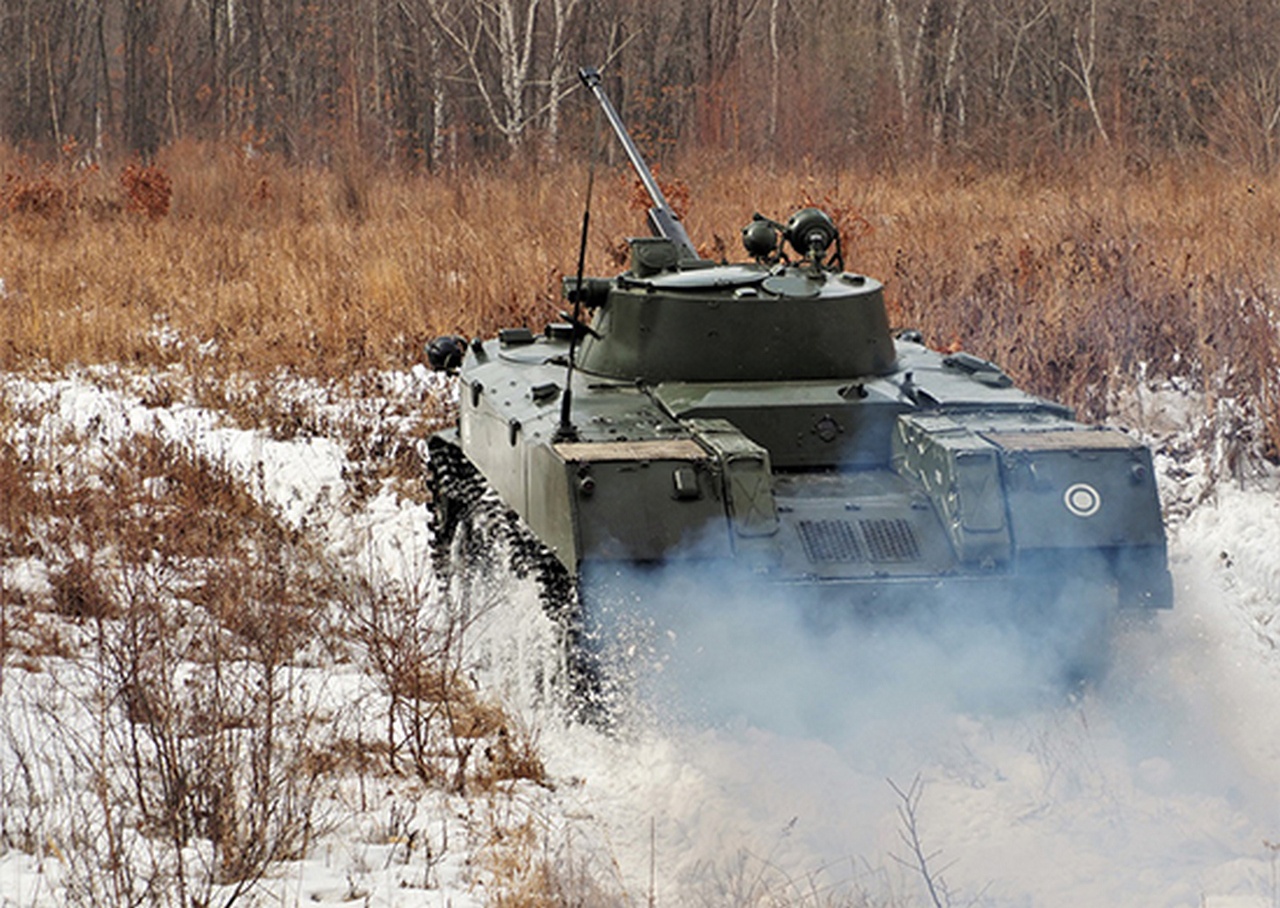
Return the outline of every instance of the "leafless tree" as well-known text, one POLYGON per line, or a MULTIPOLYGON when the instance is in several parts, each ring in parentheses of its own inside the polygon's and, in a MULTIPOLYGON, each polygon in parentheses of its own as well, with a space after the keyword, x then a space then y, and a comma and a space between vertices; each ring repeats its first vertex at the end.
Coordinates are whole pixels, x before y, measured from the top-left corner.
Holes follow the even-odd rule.
POLYGON ((1098 75, 1098 0, 1089 0, 1083 39, 1079 25, 1074 28, 1072 34, 1073 61, 1062 61, 1062 66, 1081 88, 1099 135, 1104 145, 1110 145, 1110 138, 1103 123, 1096 92, 1098 75))
POLYGON ((93 155, 112 148, 146 157, 179 136, 245 141, 299 158, 333 160, 339 144, 352 153, 439 165, 449 157, 523 150, 555 157, 570 131, 585 129, 589 118, 566 118, 563 99, 575 88, 574 69, 605 62, 637 138, 658 156, 679 144, 842 154, 852 138, 859 156, 972 154, 998 159, 1092 144, 1148 154, 1204 151, 1264 169, 1276 162, 1280 124, 1280 13, 1267 4, 1245 3, 1218 8, 1144 0, 852 0, 837 7, 812 0, 516 0, 371 0, 0 0, 0 139, 51 152, 71 142, 93 155))

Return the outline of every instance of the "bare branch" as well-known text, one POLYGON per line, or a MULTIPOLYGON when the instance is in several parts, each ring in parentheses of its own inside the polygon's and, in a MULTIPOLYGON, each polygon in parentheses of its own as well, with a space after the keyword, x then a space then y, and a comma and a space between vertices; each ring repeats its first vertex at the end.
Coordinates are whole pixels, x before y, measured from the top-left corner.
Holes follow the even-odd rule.
POLYGON ((896 862, 918 873, 924 883, 932 904, 936 908, 947 908, 951 905, 950 894, 940 871, 935 871, 930 864, 940 855, 941 851, 926 853, 919 834, 918 809, 924 786, 918 773, 908 788, 904 790, 891 779, 886 780, 900 801, 897 812, 901 825, 899 837, 909 850, 908 858, 890 855, 896 862))

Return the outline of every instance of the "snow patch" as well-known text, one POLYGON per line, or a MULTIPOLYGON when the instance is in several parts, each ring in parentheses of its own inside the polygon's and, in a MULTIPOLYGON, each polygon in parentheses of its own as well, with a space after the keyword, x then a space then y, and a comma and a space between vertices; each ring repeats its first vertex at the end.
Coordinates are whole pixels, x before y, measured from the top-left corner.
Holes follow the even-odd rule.
MULTIPOLYGON (((1209 483, 1217 468, 1196 443, 1205 410, 1174 384, 1136 394, 1125 419, 1154 444, 1162 495, 1172 519, 1169 538, 1177 601, 1174 611, 1120 630, 1115 669, 1104 683, 1078 697, 1002 713, 923 703, 919 715, 837 734, 781 732, 737 716, 706 724, 654 708, 609 734, 563 721, 533 691, 495 680, 539 743, 551 785, 517 784, 483 797, 466 799, 399 782, 372 790, 354 779, 328 794, 337 823, 299 860, 282 863, 255 893, 271 904, 483 905, 491 900, 484 883, 497 829, 536 829, 541 857, 589 877, 593 894, 632 904, 810 904, 860 893, 895 904, 929 904, 904 839, 904 809, 910 806, 936 882, 945 883, 953 904, 1050 908, 1085 905, 1274 908, 1280 904, 1275 842, 1280 841, 1280 616, 1280 482, 1273 474, 1209 483), (905 790, 919 779, 919 800, 907 806, 887 780, 905 790)), ((82 375, 43 381, 5 376, 0 387, 8 406, 27 415, 10 426, 12 444, 48 453, 71 469, 136 433, 163 434, 228 467, 296 529, 314 532, 351 573, 417 591, 424 604, 433 583, 426 507, 385 485, 355 504, 343 499, 344 472, 356 466, 338 439, 318 436, 282 440, 233 426, 225 416, 185 403, 153 408, 115 384, 82 375)), ((1 903, 42 908, 67 901, 67 858, 40 841, 0 840, 1 903)), ((477 640, 488 639, 495 675, 546 657, 543 640, 525 622, 538 606, 518 584, 495 591, 496 608, 475 625, 477 640)), ((315 683, 314 695, 335 708, 371 696, 369 685, 347 666, 335 665, 315 683)), ((0 591, 47 594, 48 566, 26 555, 0 564, 0 591)), ((411 407, 434 378, 418 370, 381 376, 384 408, 411 407)), ((21 728, 30 677, 6 666, 0 704, 7 729, 21 728)), ((369 413, 369 399, 345 399, 300 383, 287 391, 344 413, 369 413)), ((11 779, 14 766, 2 757, 0 776, 11 779)))

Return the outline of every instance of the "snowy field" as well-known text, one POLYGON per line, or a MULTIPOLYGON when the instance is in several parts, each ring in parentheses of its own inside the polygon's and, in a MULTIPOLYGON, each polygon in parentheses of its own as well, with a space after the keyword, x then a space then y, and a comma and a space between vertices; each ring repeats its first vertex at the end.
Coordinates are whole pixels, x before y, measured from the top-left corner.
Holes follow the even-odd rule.
MULTIPOLYGON (((52 597, 59 567, 35 550, 0 549, 0 596, 5 602, 0 694, 0 907, 121 903, 294 905, 455 906, 498 904, 787 905, 1186 906, 1190 908, 1280 908, 1280 476, 1261 470, 1217 478, 1223 460, 1199 440, 1206 421, 1199 403, 1173 388, 1137 394, 1118 412, 1156 450, 1178 601, 1174 611, 1118 628, 1112 673, 1091 688, 1071 696, 1035 693, 977 706, 956 695, 975 664, 925 647, 863 691, 840 690, 819 669, 798 674, 808 686, 776 693, 775 723, 720 708, 713 719, 648 701, 610 735, 564 721, 510 693, 513 727, 536 746, 544 775, 463 787, 369 768, 356 756, 304 787, 279 783, 289 806, 305 802, 306 834, 248 885, 220 876, 213 847, 194 836, 170 854, 112 811, 107 793, 128 767, 111 764, 114 705, 94 699, 101 668, 90 621, 67 621, 56 649, 21 648, 14 620, 52 597), (798 728, 784 720, 801 713, 830 718, 798 728), (555 899, 517 901, 532 884, 555 899)), ((66 379, 0 378, 5 443, 20 460, 90 483, 119 445, 139 437, 161 437, 224 467, 298 539, 348 581, 391 591, 429 611, 435 603, 425 503, 373 469, 391 437, 422 439, 416 409, 438 391, 435 378, 420 369, 388 376, 354 394, 283 381, 269 391, 305 414, 305 432, 240 429, 223 411, 195 406, 184 378, 83 373, 66 379)), ((286 699, 313 720, 299 733, 314 753, 383 738, 388 694, 354 648, 302 647, 287 668, 286 699)), ((513 580, 494 610, 521 625, 534 620, 534 593, 513 580)), ((200 669, 179 671, 181 683, 199 683, 200 669)))

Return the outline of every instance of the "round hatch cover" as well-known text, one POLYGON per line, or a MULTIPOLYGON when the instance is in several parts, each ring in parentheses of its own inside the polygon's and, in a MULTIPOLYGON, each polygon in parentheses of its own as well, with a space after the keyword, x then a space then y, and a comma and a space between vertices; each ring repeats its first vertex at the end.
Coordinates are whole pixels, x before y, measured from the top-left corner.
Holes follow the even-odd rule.
POLYGON ((795 298, 810 298, 817 297, 825 283, 821 281, 815 281, 804 275, 788 273, 769 277, 763 283, 764 290, 776 296, 795 298))
POLYGON ((759 266, 751 265, 724 265, 714 267, 696 268, 669 273, 636 282, 640 285, 662 290, 700 290, 722 288, 734 288, 758 284, 767 273, 759 266))

